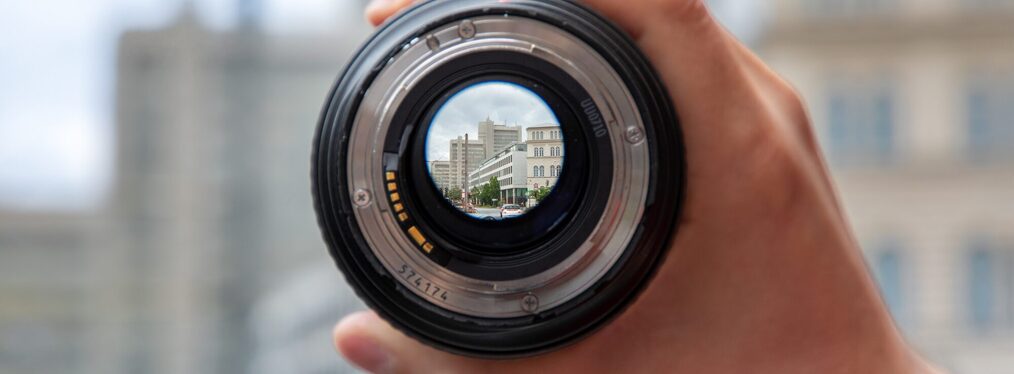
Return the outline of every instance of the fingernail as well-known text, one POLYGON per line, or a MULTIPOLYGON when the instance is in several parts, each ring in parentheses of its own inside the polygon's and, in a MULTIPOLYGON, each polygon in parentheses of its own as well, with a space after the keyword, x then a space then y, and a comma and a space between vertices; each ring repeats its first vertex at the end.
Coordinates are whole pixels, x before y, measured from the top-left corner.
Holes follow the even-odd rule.
POLYGON ((380 345, 370 338, 361 336, 348 339, 341 344, 341 350, 343 355, 351 362, 358 367, 371 373, 389 373, 393 371, 393 362, 387 351, 380 345))

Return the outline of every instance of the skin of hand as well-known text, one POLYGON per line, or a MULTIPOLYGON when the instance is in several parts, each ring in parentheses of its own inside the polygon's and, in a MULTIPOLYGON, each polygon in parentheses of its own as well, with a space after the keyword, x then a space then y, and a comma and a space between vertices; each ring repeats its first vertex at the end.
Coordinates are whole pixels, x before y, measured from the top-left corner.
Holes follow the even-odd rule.
MULTIPOLYGON (((335 346, 348 360, 367 371, 380 373, 621 372, 713 373, 904 373, 936 371, 906 345, 882 302, 846 220, 801 99, 793 89, 715 21, 702 0, 584 0, 587 5, 614 21, 634 39, 661 75, 679 112, 687 146, 688 180, 686 203, 679 229, 664 264, 640 297, 618 318, 589 337, 559 351, 525 359, 492 361, 456 356, 423 345, 399 333, 370 311, 349 315, 334 328, 335 346)), ((376 1, 367 8, 367 19, 376 26, 412 2, 408 0, 376 1)))

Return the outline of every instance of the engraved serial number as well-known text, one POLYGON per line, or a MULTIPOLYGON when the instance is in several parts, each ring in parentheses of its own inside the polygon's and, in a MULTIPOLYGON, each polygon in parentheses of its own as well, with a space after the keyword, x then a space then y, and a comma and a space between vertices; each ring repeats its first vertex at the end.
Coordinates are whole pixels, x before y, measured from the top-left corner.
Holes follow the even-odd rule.
POLYGON ((412 268, 407 265, 403 265, 397 273, 401 276, 409 283, 414 285, 419 290, 428 295, 439 298, 445 301, 447 300, 447 291, 432 283, 415 272, 412 268))

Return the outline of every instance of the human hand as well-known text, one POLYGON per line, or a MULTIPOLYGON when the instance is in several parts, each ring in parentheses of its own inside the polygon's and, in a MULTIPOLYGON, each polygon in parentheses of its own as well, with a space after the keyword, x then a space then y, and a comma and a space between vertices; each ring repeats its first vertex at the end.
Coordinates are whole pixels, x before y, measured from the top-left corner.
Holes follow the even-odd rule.
MULTIPOLYGON (((336 347, 352 362, 371 372, 748 372, 752 373, 831 372, 859 373, 931 371, 904 343, 876 291, 838 201, 804 107, 797 93, 712 18, 702 0, 588 0, 583 2, 614 21, 634 39, 659 72, 679 112, 687 150, 687 197, 678 232, 665 263, 640 297, 621 316, 595 334, 567 348, 541 356, 511 361, 488 361, 452 355, 427 347, 401 334, 369 311, 348 316, 334 328, 336 347)), ((410 4, 410 0, 375 1, 367 10, 367 18, 376 25, 410 4)))

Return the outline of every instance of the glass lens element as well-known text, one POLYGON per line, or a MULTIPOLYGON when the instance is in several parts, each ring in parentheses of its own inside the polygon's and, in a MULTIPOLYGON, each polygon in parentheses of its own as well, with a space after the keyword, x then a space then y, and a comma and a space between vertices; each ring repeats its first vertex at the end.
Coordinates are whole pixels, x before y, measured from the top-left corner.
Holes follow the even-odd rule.
POLYGON ((434 184, 448 202, 462 212, 476 219, 497 220, 522 217, 550 195, 564 170, 565 140, 558 118, 543 98, 533 91, 519 84, 502 81, 487 81, 469 86, 452 95, 436 113, 428 130, 426 141, 427 168, 434 184))

